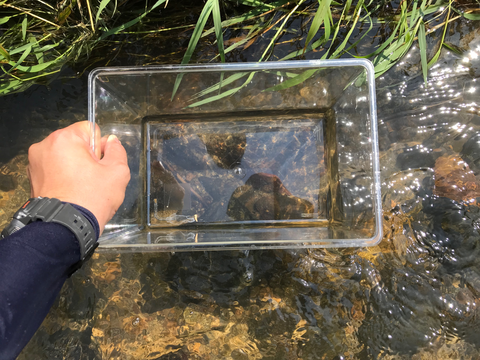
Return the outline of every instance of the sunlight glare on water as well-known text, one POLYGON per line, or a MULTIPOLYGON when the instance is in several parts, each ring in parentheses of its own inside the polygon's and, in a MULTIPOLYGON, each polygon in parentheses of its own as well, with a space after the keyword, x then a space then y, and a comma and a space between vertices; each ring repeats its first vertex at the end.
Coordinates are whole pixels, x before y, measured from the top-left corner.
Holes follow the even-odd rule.
MULTIPOLYGON (((423 82, 418 48, 413 48, 402 62, 376 80, 384 226, 384 237, 380 245, 370 248, 346 249, 206 252, 96 254, 89 264, 67 282, 55 306, 19 359, 53 359, 318 359, 478 359, 480 355, 480 309, 480 211, 477 200, 480 196, 480 108, 479 103, 480 31, 463 22, 462 47, 467 49, 462 57, 443 50, 438 63, 430 69, 427 85, 423 82)), ((362 174, 354 174, 355 196, 346 196, 344 206, 354 207, 358 202, 368 201, 369 190, 363 182, 362 174)), ((370 160, 349 158, 348 143, 338 143, 349 164, 370 160)), ((240 178, 245 169, 235 167, 234 172, 240 178)), ((355 128, 355 122, 346 120, 344 126, 355 128)), ((366 135, 362 141, 371 141, 366 135)))

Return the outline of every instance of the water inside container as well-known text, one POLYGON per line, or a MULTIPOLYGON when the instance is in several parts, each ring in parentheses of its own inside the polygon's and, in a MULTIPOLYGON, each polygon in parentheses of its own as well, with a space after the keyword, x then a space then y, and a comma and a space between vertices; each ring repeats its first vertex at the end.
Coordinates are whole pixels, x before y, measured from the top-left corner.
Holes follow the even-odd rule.
POLYGON ((190 247, 215 248, 228 246, 232 248, 305 246, 361 246, 378 242, 381 232, 379 213, 378 160, 376 149, 375 99, 372 65, 365 61, 344 60, 338 61, 302 61, 281 63, 178 67, 122 68, 97 69, 90 76, 90 120, 100 124, 104 132, 117 134, 126 149, 132 177, 127 189, 125 201, 107 226, 101 241, 104 246, 134 247, 156 244, 149 249, 190 247), (306 74, 310 76, 308 83, 301 87, 292 86, 293 79, 306 74), (173 91, 180 77, 182 82, 177 92, 173 91))
POLYGON ((216 114, 205 119, 200 116, 148 117, 144 118, 146 143, 146 198, 147 226, 151 228, 184 226, 258 225, 285 223, 289 225, 307 223, 311 226, 325 225, 327 214, 327 179, 324 136, 325 112, 297 112, 289 114, 268 111, 237 114, 216 114))

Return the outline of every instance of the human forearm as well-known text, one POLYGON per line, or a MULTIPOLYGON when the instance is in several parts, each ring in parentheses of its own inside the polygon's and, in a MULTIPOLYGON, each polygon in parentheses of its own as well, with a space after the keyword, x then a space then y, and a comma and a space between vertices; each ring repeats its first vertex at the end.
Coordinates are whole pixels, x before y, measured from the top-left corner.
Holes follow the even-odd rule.
MULTIPOLYGON (((70 274, 72 267, 80 260, 80 254, 78 242, 73 232, 62 225, 54 223, 35 222, 0 241, 0 277, 2 285, 0 289, 0 359, 14 359, 30 339, 38 328, 52 305, 66 279, 70 274)), ((90 221, 98 234, 98 224, 92 214, 81 208, 77 207, 90 221)))

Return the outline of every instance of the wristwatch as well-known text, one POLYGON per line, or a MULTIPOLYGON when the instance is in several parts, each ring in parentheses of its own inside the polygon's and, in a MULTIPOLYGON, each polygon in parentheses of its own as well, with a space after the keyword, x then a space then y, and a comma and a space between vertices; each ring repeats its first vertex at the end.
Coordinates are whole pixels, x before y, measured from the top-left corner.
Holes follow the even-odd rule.
POLYGON ((81 259, 75 266, 72 273, 76 271, 85 261, 89 259, 98 245, 96 241, 96 233, 90 222, 76 209, 70 203, 63 203, 59 200, 54 198, 40 197, 29 199, 13 216, 11 223, 5 227, 1 234, 0 238, 2 239, 14 233, 29 224, 36 221, 51 222, 62 224, 74 233, 79 243, 81 259))

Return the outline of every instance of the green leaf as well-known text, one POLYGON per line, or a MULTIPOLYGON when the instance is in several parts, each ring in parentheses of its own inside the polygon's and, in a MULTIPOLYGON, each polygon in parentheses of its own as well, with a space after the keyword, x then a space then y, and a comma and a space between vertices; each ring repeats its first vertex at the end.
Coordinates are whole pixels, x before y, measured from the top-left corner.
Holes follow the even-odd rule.
POLYGON ((224 43, 223 39, 222 28, 222 24, 220 12, 219 0, 214 0, 213 9, 212 14, 214 23, 216 39, 217 40, 218 48, 222 64, 226 61, 225 60, 224 43))
POLYGON ((410 41, 406 42, 398 47, 391 55, 389 59, 395 61, 403 56, 410 48, 413 41, 413 37, 410 41))
POLYGON ((235 88, 231 89, 219 94, 197 102, 187 106, 187 108, 191 108, 200 106, 211 102, 216 101, 233 94, 240 90, 243 86, 242 86, 235 88))
POLYGON ((29 39, 29 41, 32 45, 32 50, 35 55, 37 59, 37 62, 40 64, 44 63, 44 53, 40 51, 38 51, 39 47, 39 45, 35 37, 34 36, 30 36, 29 39))
POLYGON ((30 53, 32 49, 32 44, 28 44, 28 46, 24 53, 21 56, 17 62, 15 64, 13 61, 8 63, 13 67, 6 72, 5 71, 6 76, 8 74, 19 66, 19 64, 21 64, 30 53))
MULTIPOLYGON (((18 65, 14 67, 20 71, 27 73, 34 73, 39 72, 55 64, 63 62, 64 61, 61 57, 54 60, 40 64, 31 66, 28 66, 18 65)), ((13 66, 14 62, 8 62, 10 63, 8 64, 13 66)))
MULTIPOLYGON (((263 30, 258 24, 254 24, 251 28, 249 32, 245 38, 239 41, 235 42, 226 49, 225 48, 225 53, 227 53, 244 44, 248 42, 260 34, 263 30)), ((220 55, 215 55, 214 59, 218 57, 220 55)))
POLYGON ((96 16, 95 20, 95 24, 99 22, 98 21, 102 12, 105 8, 110 2, 112 0, 102 0, 99 6, 96 16))
MULTIPOLYGON (((219 100, 225 97, 233 94, 238 91, 249 83, 255 74, 257 72, 251 72, 246 81, 240 86, 233 89, 228 90, 225 92, 208 98, 197 102, 188 106, 189 107, 194 107, 202 105, 211 102, 219 100)), ((270 48, 274 45, 277 38, 282 31, 290 17, 296 10, 304 1, 301 0, 285 17, 282 23, 273 36, 259 60, 259 62, 263 60, 270 50, 270 48)), ((211 88, 219 89, 222 85, 221 83, 218 83, 211 88)), ((177 75, 176 84, 180 77, 180 82, 182 74, 177 75)), ((224 87, 225 83, 231 79, 233 75, 223 82, 224 87)))
POLYGON ((1 95, 5 95, 13 92, 17 90, 23 86, 23 82, 19 80, 11 80, 13 81, 3 82, 5 83, 0 83, 0 93, 1 95))
MULTIPOLYGON (((210 14, 212 12, 214 4, 217 0, 207 0, 207 1, 203 8, 190 39, 187 49, 182 60, 181 64, 187 64, 190 60, 196 46, 210 14)), ((177 91, 182 79, 184 74, 182 73, 177 75, 174 85, 172 93, 171 99, 172 101, 177 91)))
MULTIPOLYGON (((249 74, 249 72, 245 72, 241 73, 237 73, 230 76, 222 82, 222 85, 225 86, 230 84, 236 81, 249 74)), ((206 89, 201 91, 194 96, 194 99, 202 97, 208 94, 216 91, 220 89, 220 84, 218 83, 206 89)))
POLYGON ((426 40, 425 25, 423 21, 422 20, 418 30, 418 39, 419 47, 421 58, 422 71, 425 84, 427 84, 428 65, 427 62, 427 47, 426 40))
MULTIPOLYGON (((360 16, 361 10, 361 8, 359 8, 357 15, 355 18, 354 22, 351 26, 351 28, 347 34, 343 42, 339 45, 335 51, 331 56, 331 58, 335 58, 339 56, 341 51, 343 50, 347 43, 351 35, 355 29, 356 23, 357 23, 360 16)), ((360 0, 359 4, 364 2, 360 0)))
POLYGON ((443 43, 442 45, 454 53, 460 56, 464 55, 465 51, 458 46, 450 43, 443 43))
POLYGON ((212 102, 217 101, 228 96, 232 95, 248 84, 251 80, 255 74, 257 72, 252 72, 244 83, 238 87, 229 90, 222 93, 197 102, 187 106, 187 108, 190 108, 199 106, 212 102))
POLYGON ((293 52, 280 59, 280 61, 288 60, 294 58, 312 50, 313 50, 325 44, 329 39, 324 35, 319 39, 315 41, 315 42, 308 46, 306 50, 301 49, 293 52))
POLYGON ((329 39, 330 38, 331 28, 331 23, 333 23, 333 21, 330 6, 328 6, 326 11, 323 23, 324 23, 325 31, 324 35, 325 39, 329 39))
POLYGON ((27 16, 25 16, 23 21, 22 22, 22 40, 24 43, 26 39, 27 23, 27 16))
POLYGON ((348 14, 349 11, 352 4, 352 0, 347 0, 347 1, 344 6, 342 14, 343 15, 339 18, 341 19, 345 19, 345 18, 344 14, 348 14))
POLYGON ((8 61, 10 61, 10 57, 9 52, 8 54, 7 49, 6 51, 0 43, 0 56, 1 56, 8 61))
MULTIPOLYGON (((291 53, 280 59, 280 61, 288 60, 296 57, 313 50, 325 44, 330 40, 331 28, 331 24, 333 24, 332 14, 331 16, 330 8, 328 8, 325 17, 324 21, 325 31, 323 36, 310 45, 304 50, 303 49, 295 51, 291 53)), ((337 31, 335 32, 334 39, 338 31, 338 23, 334 27, 337 31)), ((333 38, 332 41, 333 43, 333 38)))
POLYGON ((271 47, 273 47, 277 38, 283 30, 287 22, 291 16, 296 10, 304 1, 300 0, 298 3, 289 13, 285 18, 280 26, 277 30, 273 37, 270 41, 262 55, 259 60, 260 61, 264 60, 265 56, 270 52, 271 47))
POLYGON ((237 3, 238 4, 242 4, 248 6, 257 8, 261 8, 263 10, 268 10, 273 9, 276 7, 274 5, 265 3, 261 1, 257 0, 238 0, 237 3))
MULTIPOLYGON (((242 46, 253 38, 253 36, 251 37, 247 37, 244 39, 237 42, 236 42, 225 49, 224 53, 226 54, 238 47, 242 46)), ((221 55, 219 54, 218 54, 212 59, 214 60, 221 55)))
MULTIPOLYGON (((246 13, 236 17, 226 20, 222 21, 222 27, 225 28, 237 24, 247 21, 251 20, 259 15, 263 14, 266 9, 256 8, 246 13)), ((274 9, 279 9, 290 0, 278 0, 280 1, 275 1, 270 4, 276 8, 274 9)), ((212 28, 205 31, 202 35, 202 37, 207 36, 211 34, 216 30, 212 28)))
MULTIPOLYGON (((190 39, 187 49, 186 53, 185 53, 181 63, 186 65, 190 61, 191 57, 203 31, 206 23, 213 9, 214 3, 218 0, 208 0, 203 8, 190 39)), ((214 29, 217 31, 217 28, 214 29)))
POLYGON ((140 21, 152 11, 160 5, 164 3, 167 0, 157 0, 157 2, 149 9, 136 18, 128 22, 110 30, 105 32, 99 37, 98 41, 104 40, 106 38, 110 36, 118 33, 136 24, 140 21))
POLYGON ((469 20, 480 20, 480 14, 467 13, 463 13, 462 16, 469 20))
MULTIPOLYGON (((376 77, 380 76, 394 65, 397 60, 406 54, 411 47, 413 42, 414 36, 409 36, 409 41, 406 41, 407 35, 406 33, 398 38, 398 40, 394 42, 374 59, 375 73, 376 77)), ((420 21, 418 21, 416 26, 413 31, 414 33, 418 31, 420 25, 420 21)))
POLYGON ((426 6, 426 1, 422 1, 421 3, 420 10, 421 13, 423 17, 425 12, 426 6))
MULTIPOLYGON (((223 36, 222 29, 222 24, 220 10, 219 0, 215 0, 213 6, 212 14, 214 23, 216 38, 220 57, 222 63, 225 63, 225 56, 223 36)), ((222 82, 224 78, 224 72, 220 73, 219 92, 221 91, 222 82)))
POLYGON ((72 11, 72 9, 70 5, 63 10, 63 11, 59 13, 58 18, 58 22, 60 25, 64 23, 68 18, 70 15, 72 11))
POLYGON ((269 88, 268 88, 263 91, 275 91, 282 90, 298 85, 302 83, 307 79, 314 75, 316 72, 320 70, 321 69, 309 69, 300 74, 293 78, 288 79, 279 84, 269 88))
POLYGON ((394 52, 387 56, 385 56, 382 54, 378 55, 374 62, 375 68, 375 73, 376 77, 381 75, 395 65, 396 60, 405 54, 410 48, 412 44, 410 43, 406 43, 400 44, 396 43, 397 48, 394 52))
MULTIPOLYGON (((226 86, 252 73, 248 72, 244 72, 242 73, 236 73, 230 76, 225 80, 223 82, 221 85, 226 86)), ((208 94, 216 91, 220 89, 220 83, 218 83, 198 93, 193 97, 194 99, 202 97, 208 94)), ((289 72, 273 71, 264 71, 267 73, 276 74, 274 75, 281 76, 286 76, 289 78, 293 78, 297 76, 298 76, 298 74, 289 72)), ((237 88, 239 90, 242 86, 238 87, 237 88)))
MULTIPOLYGON (((430 14, 434 13, 445 7, 445 5, 443 1, 441 5, 431 5, 426 8, 425 7, 423 11, 420 11, 420 14, 418 14, 417 13, 418 17, 423 17, 430 14)), ((423 5, 423 2, 422 3, 423 5)))
POLYGON ((411 14, 410 23, 411 27, 412 25, 412 23, 416 22, 417 8, 417 6, 418 0, 415 0, 413 6, 411 14))
POLYGON ((343 51, 343 53, 348 53, 351 49, 355 47, 363 40, 365 36, 369 34, 369 33, 373 28, 373 22, 371 18, 368 18, 370 22, 370 26, 369 27, 359 39, 348 47, 348 48, 343 51))
POLYGON ((448 8, 449 9, 445 20, 445 23, 442 35, 441 42, 439 47, 437 51, 433 57, 428 64, 428 68, 429 68, 434 65, 437 61, 440 55, 442 48, 442 46, 444 43, 445 38, 451 11, 452 8, 450 4, 448 8))
POLYGON ((291 72, 286 71, 272 70, 264 70, 265 73, 272 74, 280 77, 284 76, 282 77, 294 78, 298 76, 299 74, 291 72))
MULTIPOLYGON (((405 14, 407 11, 407 1, 402 1, 401 4, 400 9, 401 7, 401 14, 405 14)), ((401 25, 403 28, 402 30, 401 28, 401 33, 403 32, 407 32, 409 27, 408 21, 403 21, 401 25)))
POLYGON ((9 21, 11 17, 7 16, 0 18, 0 25, 1 25, 8 22, 9 21))
POLYGON ((341 19, 344 19, 345 15, 348 11, 349 8, 351 4, 351 1, 349 0, 343 8, 342 13, 340 17, 340 21, 337 22, 334 26, 335 30, 331 40, 330 45, 328 49, 321 58, 322 59, 326 59, 328 56, 338 34, 340 27, 341 19))
POLYGON ((29 43, 9 51, 10 55, 12 55, 23 52, 28 48, 32 46, 30 43, 29 43))
POLYGON ((34 51, 37 52, 45 52, 50 50, 60 45, 60 43, 54 43, 56 44, 52 44, 46 45, 40 48, 40 47, 34 51))
POLYGON ((319 4, 313 20, 309 30, 307 36, 304 47, 304 52, 310 43, 313 38, 318 32, 325 18, 327 10, 327 7, 329 10, 330 6, 330 0, 318 0, 319 4))

